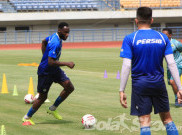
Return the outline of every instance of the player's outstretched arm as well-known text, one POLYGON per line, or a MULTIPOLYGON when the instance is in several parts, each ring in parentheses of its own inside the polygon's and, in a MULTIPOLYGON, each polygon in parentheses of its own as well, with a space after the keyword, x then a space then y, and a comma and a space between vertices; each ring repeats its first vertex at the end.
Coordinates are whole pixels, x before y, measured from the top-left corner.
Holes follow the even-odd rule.
POLYGON ((46 39, 42 40, 42 46, 41 47, 42 53, 43 55, 46 49, 47 43, 46 39))
POLYGON ((72 67, 73 69, 75 65, 74 62, 61 62, 57 60, 53 59, 55 58, 49 57, 48 58, 48 64, 51 66, 66 66, 72 69, 72 67))
POLYGON ((128 81, 131 65, 131 60, 126 58, 123 58, 123 63, 121 71, 121 75, 120 90, 119 89, 120 93, 119 91, 120 97, 120 101, 121 105, 125 108, 127 108, 127 98, 125 93, 124 92, 127 82, 127 79, 128 81))

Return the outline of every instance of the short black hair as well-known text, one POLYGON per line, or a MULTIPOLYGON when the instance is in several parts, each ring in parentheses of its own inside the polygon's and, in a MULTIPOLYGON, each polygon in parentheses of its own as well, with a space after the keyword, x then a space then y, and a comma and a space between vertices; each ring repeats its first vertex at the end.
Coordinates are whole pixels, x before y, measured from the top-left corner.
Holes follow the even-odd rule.
POLYGON ((163 28, 162 31, 168 31, 168 34, 172 34, 172 29, 168 28, 163 28))
POLYGON ((60 22, 62 23, 59 23, 58 28, 62 29, 64 26, 69 27, 68 23, 64 22, 60 22))
POLYGON ((141 7, 137 9, 137 18, 139 21, 139 23, 144 23, 142 24, 148 23, 149 25, 152 18, 152 9, 148 7, 141 7))

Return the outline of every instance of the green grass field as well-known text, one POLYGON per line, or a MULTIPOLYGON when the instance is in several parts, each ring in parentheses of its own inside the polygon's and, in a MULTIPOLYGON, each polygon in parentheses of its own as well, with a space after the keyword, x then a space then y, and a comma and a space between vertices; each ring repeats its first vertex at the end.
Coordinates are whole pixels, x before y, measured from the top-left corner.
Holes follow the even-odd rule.
MULTIPOLYGON (((30 77, 33 77, 34 91, 36 94, 37 80, 37 67, 29 67, 17 66, 18 63, 32 63, 34 62, 39 63, 41 58, 41 50, 16 50, 0 51, 0 87, 2 87, 2 77, 5 72, 7 81, 9 94, 0 94, 0 126, 5 125, 7 135, 115 135, 119 134, 128 135, 138 135, 140 134, 136 117, 129 115, 131 109, 123 109, 119 102, 119 96, 118 92, 119 88, 120 80, 116 79, 117 72, 121 69, 122 61, 119 57, 120 48, 109 48, 107 49, 66 49, 62 51, 61 61, 74 61, 76 65, 74 69, 63 68, 72 81, 75 87, 75 91, 70 95, 68 99, 59 106, 58 110, 63 117, 61 121, 56 120, 51 116, 46 113, 46 109, 53 103, 62 89, 58 84, 53 84, 49 92, 48 99, 52 102, 43 104, 42 106, 34 116, 33 119, 36 124, 37 125, 28 127, 22 126, 21 118, 26 114, 31 105, 24 103, 23 99, 28 91, 30 77), (86 114, 93 114, 97 119, 96 128, 93 130, 84 130, 81 121, 82 116, 86 114), (17 96, 12 96, 14 84, 15 86, 16 84, 19 95, 17 96), (103 78, 105 69, 106 71, 107 69, 108 79, 103 78), (122 121, 127 125, 126 128, 123 126, 122 121), (126 119, 121 119, 124 114, 126 119)), ((179 133, 182 134, 182 118, 181 120, 182 108, 174 108, 174 96, 171 87, 167 85, 169 96, 172 116, 174 121, 179 129, 179 133)), ((161 126, 159 115, 152 115, 152 135, 166 135, 165 129, 160 128, 161 126)), ((130 108, 131 78, 130 78, 127 84, 126 92, 128 96, 128 104, 130 108)), ((164 62, 164 66, 166 70, 166 65, 164 62)), ((166 74, 165 79, 166 81, 166 74)))

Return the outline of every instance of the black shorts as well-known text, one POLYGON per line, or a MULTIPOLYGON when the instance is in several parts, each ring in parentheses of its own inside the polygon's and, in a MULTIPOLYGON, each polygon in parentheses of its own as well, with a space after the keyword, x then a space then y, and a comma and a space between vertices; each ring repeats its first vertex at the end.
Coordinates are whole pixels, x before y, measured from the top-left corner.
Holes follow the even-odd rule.
POLYGON ((63 70, 59 69, 59 70, 56 74, 46 75, 38 75, 38 79, 37 92, 40 93, 47 93, 49 90, 53 82, 58 83, 63 82, 67 80, 69 80, 69 79, 66 75, 63 70))
POLYGON ((169 107, 169 103, 167 91, 166 90, 163 94, 157 95, 141 95, 134 92, 132 92, 131 103, 131 115, 141 116, 150 114, 152 111, 152 106, 154 109, 154 113, 156 114, 162 112, 168 112, 170 110, 169 107))

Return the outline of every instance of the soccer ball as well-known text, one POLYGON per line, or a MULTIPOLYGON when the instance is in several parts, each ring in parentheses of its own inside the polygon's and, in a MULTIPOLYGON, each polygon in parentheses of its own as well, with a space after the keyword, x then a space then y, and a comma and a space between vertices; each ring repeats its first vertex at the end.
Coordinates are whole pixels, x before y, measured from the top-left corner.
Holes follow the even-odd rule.
POLYGON ((86 129, 93 128, 96 122, 96 120, 94 116, 90 114, 87 114, 83 116, 82 119, 82 123, 83 125, 86 129))
POLYGON ((25 95, 24 99, 25 103, 30 104, 32 104, 34 100, 34 98, 32 94, 28 94, 26 95, 25 95))
POLYGON ((38 92, 34 98, 34 100, 38 99, 39 95, 39 94, 38 92))

